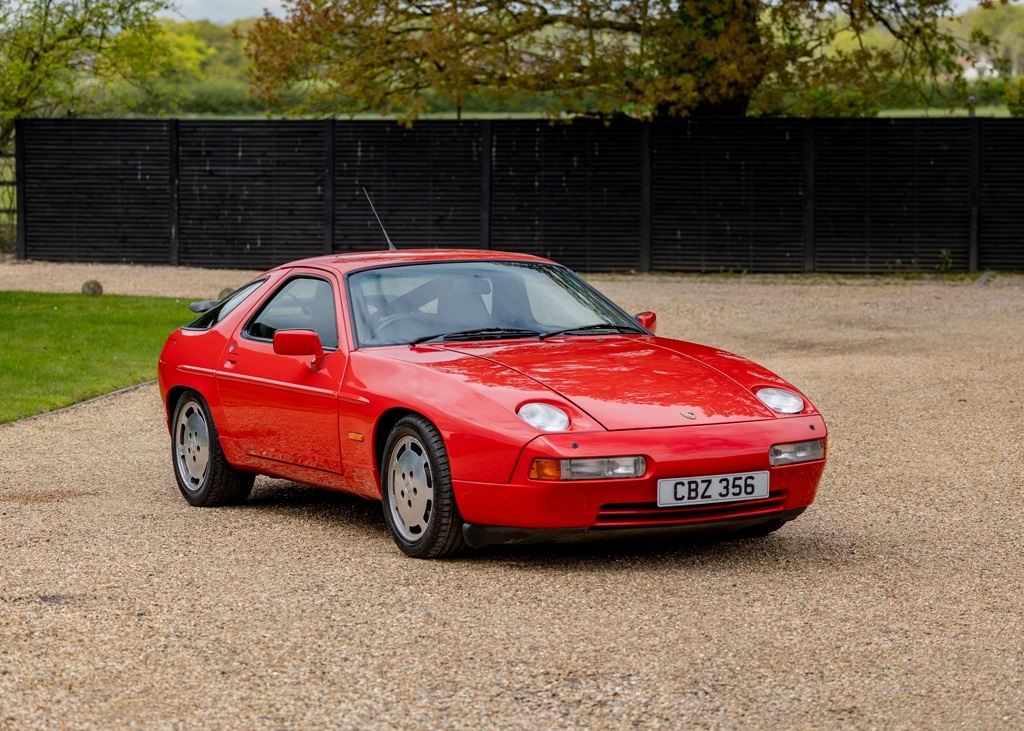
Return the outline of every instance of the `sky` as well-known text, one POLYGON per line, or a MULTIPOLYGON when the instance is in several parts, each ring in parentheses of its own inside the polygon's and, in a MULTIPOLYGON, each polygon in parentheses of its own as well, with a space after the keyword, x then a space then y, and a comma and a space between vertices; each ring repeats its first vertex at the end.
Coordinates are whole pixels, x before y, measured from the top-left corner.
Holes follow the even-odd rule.
MULTIPOLYGON (((175 0, 181 16, 189 20, 210 20, 221 24, 228 23, 235 20, 262 15, 265 8, 276 15, 283 16, 281 0, 175 0)), ((976 5, 977 0, 955 0, 955 6, 962 11, 976 5)))
POLYGON ((264 8, 276 15, 283 16, 281 0, 175 0, 179 14, 188 20, 210 20, 220 24, 228 23, 240 19, 263 15, 264 8))

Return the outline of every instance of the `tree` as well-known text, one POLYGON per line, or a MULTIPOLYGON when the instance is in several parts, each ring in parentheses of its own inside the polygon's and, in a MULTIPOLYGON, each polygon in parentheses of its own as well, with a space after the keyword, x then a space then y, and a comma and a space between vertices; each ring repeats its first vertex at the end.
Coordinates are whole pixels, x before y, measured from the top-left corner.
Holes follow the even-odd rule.
MULTIPOLYGON (((238 21, 228 25, 219 25, 206 20, 177 22, 161 19, 161 24, 179 51, 176 72, 173 76, 163 75, 161 87, 175 92, 174 110, 195 114, 219 116, 253 114, 267 111, 263 105, 249 97, 246 73, 249 61, 244 52, 244 37, 256 19, 238 21), (191 65, 182 61, 193 61, 191 65)), ((168 108, 159 97, 149 94, 134 105, 135 110, 153 115, 165 114, 168 108)))
POLYGON ((174 54, 155 19, 156 13, 170 7, 170 0, 0 0, 0 149, 8 146, 13 137, 14 119, 20 116, 39 116, 75 112, 87 113, 103 95, 98 92, 119 81, 145 86, 147 82, 165 71, 174 54))
POLYGON ((1005 63, 1006 69, 1013 76, 1021 75, 1024 71, 1024 7, 1009 4, 984 12, 979 9, 965 13, 963 20, 965 26, 982 33, 994 39, 998 54, 1005 63))
MULTIPOLYGON (((347 0, 286 0, 286 18, 264 15, 248 36, 247 52, 253 63, 250 78, 253 95, 304 114, 328 115, 373 110, 411 120, 427 110, 432 94, 450 101, 460 111, 471 96, 510 99, 529 94, 543 99, 548 113, 631 114, 637 116, 683 116, 702 110, 730 110, 737 113, 814 115, 873 114, 888 95, 917 93, 930 83, 963 83, 959 59, 985 47, 986 37, 961 38, 950 22, 956 3, 947 0, 347 0)), ((996 4, 991 0, 978 0, 982 8, 996 4)))
POLYGON ((206 20, 177 22, 168 24, 169 31, 175 35, 199 39, 208 51, 201 65, 201 75, 203 79, 230 80, 244 82, 249 61, 244 52, 244 36, 254 23, 256 19, 247 19, 223 25, 206 20))

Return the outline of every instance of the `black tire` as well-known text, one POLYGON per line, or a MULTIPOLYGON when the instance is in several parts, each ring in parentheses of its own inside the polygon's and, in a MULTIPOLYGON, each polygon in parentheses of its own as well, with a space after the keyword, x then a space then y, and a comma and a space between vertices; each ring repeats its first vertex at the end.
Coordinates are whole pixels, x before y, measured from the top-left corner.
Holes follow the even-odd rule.
POLYGON ((217 430, 206 403, 200 395, 188 390, 180 396, 175 406, 172 418, 171 450, 176 480, 180 491, 187 502, 194 506, 207 507, 236 504, 247 498, 253 486, 255 475, 235 468, 227 461, 222 451, 217 430))
POLYGON ((466 547, 462 531, 462 521, 452 487, 449 461, 443 439, 436 427, 423 417, 409 414, 398 421, 388 436, 381 466, 382 497, 385 519, 397 546, 411 558, 433 558, 454 556, 466 547))

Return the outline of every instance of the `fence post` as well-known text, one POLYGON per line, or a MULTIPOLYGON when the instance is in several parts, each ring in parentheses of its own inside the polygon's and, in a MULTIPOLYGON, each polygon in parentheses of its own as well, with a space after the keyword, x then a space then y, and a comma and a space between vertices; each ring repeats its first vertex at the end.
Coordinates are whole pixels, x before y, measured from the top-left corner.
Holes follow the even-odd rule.
POLYGON ((334 189, 335 173, 335 120, 331 118, 323 121, 324 143, 324 159, 322 193, 324 205, 323 223, 324 231, 323 254, 332 254, 334 250, 334 229, 335 195, 334 189))
POLYGON ((979 266, 980 233, 979 228, 979 207, 981 180, 981 132, 980 127, 981 119, 972 115, 968 122, 970 126, 969 133, 969 196, 970 218, 969 263, 969 273, 977 273, 979 266))
POLYGON ((640 225, 640 255, 639 268, 642 273, 649 273, 652 268, 652 228, 651 224, 652 202, 652 193, 651 189, 652 177, 652 138, 651 129, 652 121, 642 121, 640 131, 640 225))
POLYGON ((481 182, 480 199, 480 249, 490 250, 491 246, 491 227, 490 223, 491 211, 491 198, 493 171, 492 156, 493 137, 492 121, 480 121, 480 178, 481 182))
POLYGON ((26 232, 27 221, 26 212, 27 197, 26 193, 25 156, 25 119, 15 119, 15 159, 16 223, 16 259, 21 260, 27 259, 26 232))
POLYGON ((168 121, 168 153, 169 215, 170 230, 169 249, 169 264, 173 266, 180 266, 181 259, 180 252, 179 197, 179 119, 173 119, 168 121))
POLYGON ((816 205, 815 173, 816 155, 814 128, 813 120, 806 120, 801 123, 804 133, 804 194, 805 198, 804 213, 804 273, 814 273, 816 269, 816 234, 815 227, 816 205))

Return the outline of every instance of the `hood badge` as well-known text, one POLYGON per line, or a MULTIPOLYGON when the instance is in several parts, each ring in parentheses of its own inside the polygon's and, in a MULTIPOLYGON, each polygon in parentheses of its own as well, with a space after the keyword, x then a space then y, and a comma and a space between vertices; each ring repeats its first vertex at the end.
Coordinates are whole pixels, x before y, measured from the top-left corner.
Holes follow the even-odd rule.
POLYGON ((690 420, 694 420, 696 419, 696 415, 694 412, 690 411, 686 411, 684 412, 680 412, 682 416, 690 420))

